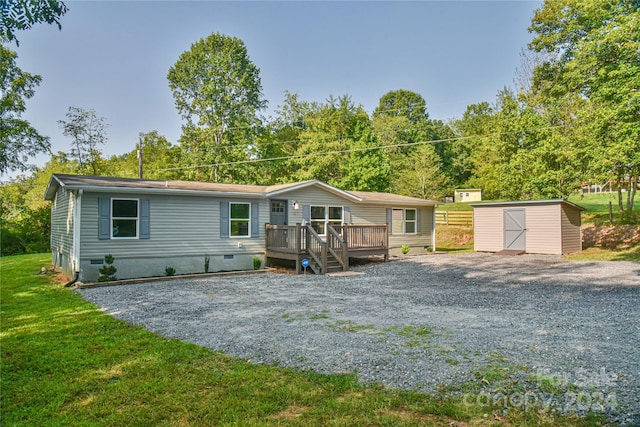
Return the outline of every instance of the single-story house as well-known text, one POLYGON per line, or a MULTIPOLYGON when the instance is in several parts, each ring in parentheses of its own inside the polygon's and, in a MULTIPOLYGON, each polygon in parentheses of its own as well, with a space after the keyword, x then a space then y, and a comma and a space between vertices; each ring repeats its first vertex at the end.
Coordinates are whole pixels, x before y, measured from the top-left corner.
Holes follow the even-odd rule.
POLYGON ((97 281, 106 254, 115 257, 116 277, 122 279, 164 275, 166 266, 174 268, 177 274, 252 269, 254 257, 268 262, 270 258, 293 259, 300 271, 301 260, 308 259, 314 272, 322 274, 334 268, 347 269, 349 257, 389 254, 408 244, 414 250, 435 247, 435 207, 438 202, 393 194, 342 190, 317 180, 269 186, 226 184, 53 174, 46 190, 45 199, 51 201, 51 246, 53 263, 71 277, 77 273, 81 282, 97 281))
POLYGON ((454 202, 477 202, 482 200, 482 189, 456 189, 454 192, 454 202))
POLYGON ((522 251, 528 253, 551 254, 564 254, 582 251, 581 214, 585 209, 563 199, 550 199, 540 200, 472 203, 474 210, 474 250, 482 252, 498 252, 503 250, 522 251))

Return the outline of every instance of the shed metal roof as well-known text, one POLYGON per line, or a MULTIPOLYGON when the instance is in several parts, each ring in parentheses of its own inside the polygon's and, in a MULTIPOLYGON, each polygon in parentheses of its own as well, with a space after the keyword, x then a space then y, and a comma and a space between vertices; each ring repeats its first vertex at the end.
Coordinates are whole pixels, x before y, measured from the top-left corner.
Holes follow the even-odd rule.
POLYGON ((496 201, 478 202, 470 203, 469 205, 475 208, 477 207, 494 206, 503 206, 526 205, 535 205, 546 204, 563 203, 574 207, 582 211, 586 211, 586 209, 578 205, 568 201, 562 198, 555 198, 551 199, 532 200, 510 201, 496 201))

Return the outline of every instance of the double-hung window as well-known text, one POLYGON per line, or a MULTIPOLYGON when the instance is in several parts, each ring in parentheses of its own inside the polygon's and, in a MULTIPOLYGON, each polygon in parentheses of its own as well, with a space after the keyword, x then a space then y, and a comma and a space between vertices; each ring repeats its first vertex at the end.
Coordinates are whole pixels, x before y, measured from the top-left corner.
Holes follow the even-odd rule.
POLYGON ((391 233, 395 235, 404 234, 417 234, 417 209, 400 209, 394 208, 392 211, 391 233))
POLYGON ((229 228, 231 237, 250 237, 250 232, 251 228, 250 224, 251 212, 251 203, 229 203, 229 228))
POLYGON ((139 224, 139 199, 115 199, 111 199, 111 238, 138 238, 139 224))
POLYGON ((326 235, 326 225, 328 224, 332 226, 341 226, 343 223, 343 207, 339 206, 310 206, 310 222, 313 229, 320 235, 326 235))

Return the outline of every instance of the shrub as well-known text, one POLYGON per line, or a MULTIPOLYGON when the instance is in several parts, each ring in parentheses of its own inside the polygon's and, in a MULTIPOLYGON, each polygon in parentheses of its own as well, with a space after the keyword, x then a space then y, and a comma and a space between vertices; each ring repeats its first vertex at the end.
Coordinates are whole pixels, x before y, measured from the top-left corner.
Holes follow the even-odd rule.
POLYGON ((113 264, 115 258, 110 254, 104 256, 104 261, 103 266, 98 270, 100 274, 98 278, 98 282, 106 282, 113 281, 117 280, 115 273, 117 272, 117 268, 113 264))
POLYGON ((168 266, 165 268, 165 272, 166 276, 174 276, 176 272, 175 268, 172 267, 172 266, 168 266))
POLYGON ((258 270, 260 269, 262 264, 262 260, 260 258, 256 257, 254 257, 253 260, 253 266, 254 270, 258 270))
POLYGON ((401 250, 402 254, 407 254, 410 250, 410 246, 408 245, 402 245, 402 246, 401 250))

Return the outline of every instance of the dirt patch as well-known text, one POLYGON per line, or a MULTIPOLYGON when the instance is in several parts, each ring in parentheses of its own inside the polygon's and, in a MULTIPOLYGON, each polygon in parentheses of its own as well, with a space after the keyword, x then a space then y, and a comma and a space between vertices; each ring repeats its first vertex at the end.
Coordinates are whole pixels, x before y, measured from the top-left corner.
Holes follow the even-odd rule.
POLYGON ((583 248, 597 247, 606 249, 619 250, 628 249, 635 246, 640 245, 640 225, 597 226, 591 225, 583 227, 582 231, 583 235, 583 248))

